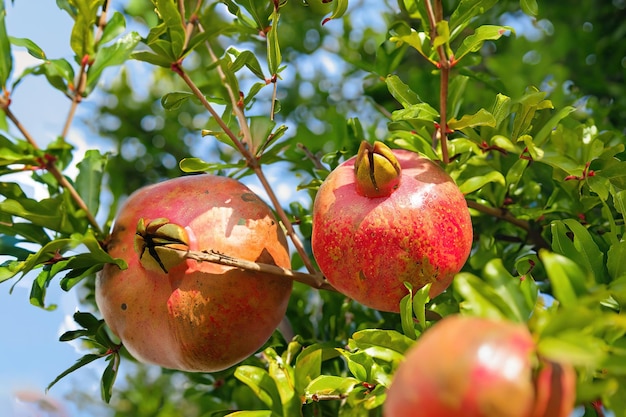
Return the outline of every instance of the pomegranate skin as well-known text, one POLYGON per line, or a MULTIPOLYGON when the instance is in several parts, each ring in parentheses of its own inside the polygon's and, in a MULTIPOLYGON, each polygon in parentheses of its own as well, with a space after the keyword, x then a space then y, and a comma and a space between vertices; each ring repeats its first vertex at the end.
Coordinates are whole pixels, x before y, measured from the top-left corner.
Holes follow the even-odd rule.
POLYGON ((414 417, 417 409, 421 417, 531 417, 535 399, 535 388, 532 376, 532 356, 535 346, 531 335, 524 326, 506 322, 458 316, 448 316, 426 332, 408 352, 403 363, 399 367, 389 388, 383 410, 384 417, 414 417))
POLYGON ((166 272, 144 268, 134 248, 137 224, 140 218, 147 220, 166 218, 171 222, 184 227, 189 234, 189 250, 209 250, 248 260, 274 264, 287 268, 291 265, 285 236, 268 206, 245 186, 234 179, 209 175, 198 175, 178 178, 142 188, 131 195, 120 210, 107 249, 111 256, 124 259, 129 266, 125 271, 109 263, 99 274, 96 281, 96 301, 105 321, 132 355, 140 361, 178 370, 211 372, 228 368, 255 353, 268 339, 283 318, 291 292, 292 284, 290 280, 272 275, 241 270, 211 263, 186 260, 166 272))
POLYGON ((445 171, 433 162, 413 152, 402 150, 392 150, 402 169, 399 187, 387 197, 368 198, 359 194, 355 182, 354 168, 355 158, 349 159, 332 171, 320 187, 315 199, 313 213, 312 251, 321 270, 332 285, 340 292, 369 307, 384 311, 399 312, 399 302, 408 292, 403 282, 409 282, 415 290, 431 282, 430 297, 435 297, 446 289, 467 260, 471 249, 473 234, 470 215, 463 194, 445 171))

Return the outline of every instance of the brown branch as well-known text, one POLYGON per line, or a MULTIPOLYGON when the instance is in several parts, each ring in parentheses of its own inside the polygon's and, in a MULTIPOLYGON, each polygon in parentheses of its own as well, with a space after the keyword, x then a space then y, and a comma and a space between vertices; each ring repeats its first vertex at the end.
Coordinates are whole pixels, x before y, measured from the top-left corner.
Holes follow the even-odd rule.
POLYGON ((307 285, 317 289, 321 289, 331 291, 338 291, 320 274, 314 274, 304 273, 280 267, 275 265, 255 262, 233 257, 213 251, 186 251, 174 248, 164 246, 160 249, 166 249, 184 253, 186 258, 202 262, 207 262, 258 272, 281 276, 307 285))
POLYGON ((534 243, 537 248, 550 248, 550 245, 542 236, 540 231, 532 227, 530 222, 517 218, 505 209, 486 206, 473 200, 466 200, 468 207, 493 217, 503 220, 524 230, 528 233, 528 240, 534 243))
MULTIPOLYGON (((54 163, 52 160, 46 162, 45 167, 53 176, 57 181, 61 187, 66 189, 79 208, 84 211, 89 222, 98 234, 102 234, 102 230, 91 212, 82 198, 70 182, 66 178, 54 163)), ((22 134, 24 137, 35 150, 40 150, 40 149, 35 140, 8 107, 3 105, 1 108, 12 122, 22 134)))
MULTIPOLYGON (((449 164, 449 156, 447 140, 448 129, 447 122, 447 102, 449 79, 449 75, 451 66, 451 62, 443 45, 438 45, 437 50, 439 58, 437 65, 441 72, 440 79, 440 112, 439 135, 439 139, 441 143, 442 157, 444 164, 449 164)), ((430 26, 430 32, 431 42, 432 44, 438 35, 436 27, 437 22, 442 20, 442 9, 441 0, 436 0, 436 10, 434 10, 430 0, 426 0, 425 3, 430 26)))
MULTIPOLYGON (((239 92, 234 92, 230 86, 226 81, 226 77, 221 67, 217 64, 217 70, 220 77, 223 80, 233 106, 233 110, 238 120, 243 137, 243 143, 226 124, 184 70, 180 62, 172 65, 172 69, 182 78, 194 94, 201 102, 205 109, 212 115, 214 119, 222 129, 233 142, 238 150, 245 159, 249 167, 252 168, 271 201, 272 204, 280 220, 283 224, 290 239, 308 271, 312 274, 317 274, 317 271, 309 257, 292 224, 279 201, 271 185, 267 179, 258 160, 255 156, 255 151, 252 146, 253 142, 247 120, 242 107, 238 105, 240 99, 239 92), (246 142, 250 146, 244 146, 246 142)), ((219 61, 210 44, 206 42, 207 48, 214 62, 219 61)), ((200 24, 198 29, 203 30, 200 24)))

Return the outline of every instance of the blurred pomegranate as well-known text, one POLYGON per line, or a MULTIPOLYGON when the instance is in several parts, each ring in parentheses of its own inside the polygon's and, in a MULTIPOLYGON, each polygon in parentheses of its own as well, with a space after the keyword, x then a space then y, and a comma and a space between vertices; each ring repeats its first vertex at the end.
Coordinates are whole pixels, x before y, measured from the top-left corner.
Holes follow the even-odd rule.
POLYGON ((575 375, 571 366, 547 362, 534 372, 537 363, 534 340, 525 326, 508 322, 466 317, 456 315, 446 317, 426 332, 408 352, 404 361, 400 366, 388 391, 383 414, 387 417, 414 417, 417 409, 421 417, 568 417, 573 410, 575 397, 575 375))

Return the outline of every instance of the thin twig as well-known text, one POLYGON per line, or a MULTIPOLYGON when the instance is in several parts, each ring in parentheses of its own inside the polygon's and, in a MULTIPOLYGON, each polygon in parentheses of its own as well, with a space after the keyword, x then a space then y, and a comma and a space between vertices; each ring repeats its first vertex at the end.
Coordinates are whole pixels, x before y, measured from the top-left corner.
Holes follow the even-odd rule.
MULTIPOLYGON (((449 78, 449 74, 451 65, 450 60, 443 45, 438 45, 437 50, 439 58, 437 65, 441 71, 440 82, 440 110, 439 139, 441 144, 443 164, 449 164, 449 157, 447 139, 448 128, 447 123, 447 101, 449 78)), ((442 9, 441 0, 436 0, 436 11, 434 10, 430 0, 426 0, 425 3, 430 26, 430 32, 431 44, 435 40, 438 35, 436 27, 437 22, 442 19, 442 9)))
POLYGON ((530 231, 531 227, 529 222, 524 220, 519 219, 514 216, 508 211, 504 209, 492 207, 487 206, 479 203, 473 200, 466 200, 468 207, 497 218, 501 219, 510 223, 526 231, 530 231))
MULTIPOLYGON (((57 181, 61 187, 66 189, 79 208, 84 211, 89 222, 95 230, 97 234, 102 234, 102 230, 91 212, 82 198, 70 182, 66 178, 54 163, 55 162, 51 160, 45 162, 45 167, 53 176, 57 181)), ((34 139, 13 113, 7 106, 2 106, 2 109, 7 116, 33 148, 35 150, 41 150, 34 139)))
POLYGON ((186 251, 174 248, 164 246, 160 249, 166 249, 184 253, 186 258, 202 262, 207 262, 258 272, 266 273, 285 277, 310 286, 314 288, 332 291, 338 291, 320 274, 312 274, 295 271, 277 266, 272 264, 260 263, 233 257, 213 251, 186 251))
MULTIPOLYGON (((217 65, 218 76, 223 80, 233 106, 233 110, 238 120, 243 137, 243 142, 232 131, 227 125, 191 79, 183 69, 180 62, 172 65, 172 69, 182 78, 194 94, 201 102, 204 107, 209 112, 220 127, 229 137, 233 142, 241 154, 246 160, 249 167, 252 168, 271 201, 272 204, 287 233, 307 270, 312 274, 316 274, 317 271, 309 257, 292 224, 279 201, 271 185, 267 179, 258 160, 255 156, 255 151, 248 123, 242 107, 238 106, 239 100, 239 92, 234 92, 230 86, 226 81, 226 77, 221 67, 217 65), (248 144, 247 148, 244 143, 248 144)), ((207 48, 214 62, 218 62, 218 58, 214 52, 210 44, 206 42, 207 48)), ((199 30, 203 30, 202 26, 198 24, 199 30)))

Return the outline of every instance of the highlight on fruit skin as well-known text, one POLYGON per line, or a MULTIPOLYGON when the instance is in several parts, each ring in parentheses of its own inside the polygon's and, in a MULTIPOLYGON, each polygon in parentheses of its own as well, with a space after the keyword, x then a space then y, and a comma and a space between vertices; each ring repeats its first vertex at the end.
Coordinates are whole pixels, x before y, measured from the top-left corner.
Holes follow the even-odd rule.
POLYGON ((429 295, 433 298, 445 290, 466 262, 473 244, 473 234, 470 214, 464 196, 452 179, 438 164, 414 152, 400 149, 390 149, 380 142, 373 144, 362 144, 358 155, 343 162, 329 174, 319 188, 314 201, 311 244, 314 257, 320 269, 333 287, 347 296, 366 306, 383 311, 398 312, 400 300, 407 294, 406 281, 416 290, 431 283, 429 295))
POLYGON ((256 272, 185 258, 186 251, 212 250, 235 258, 291 268, 291 261, 286 238, 271 209, 245 185, 232 178, 204 174, 176 178, 139 189, 128 198, 118 213, 106 250, 112 257, 124 259, 129 267, 123 270, 112 264, 106 265, 96 278, 96 301, 106 323, 134 358, 142 362, 185 371, 212 372, 228 368, 254 354, 269 339, 284 317, 293 284, 290 279, 262 272, 256 272))

